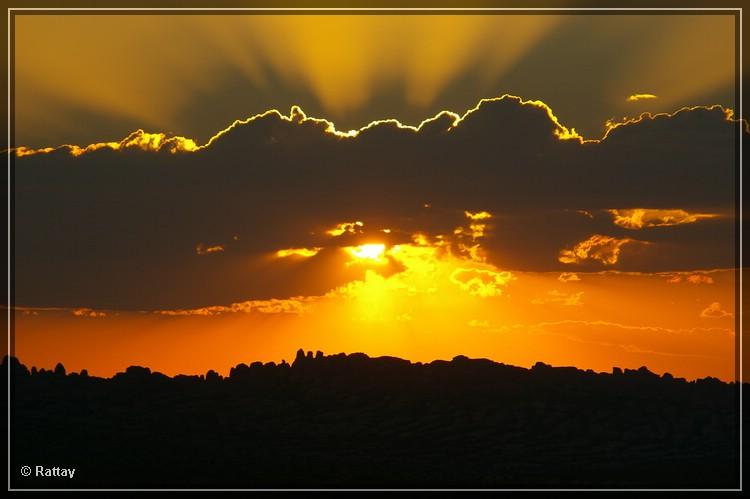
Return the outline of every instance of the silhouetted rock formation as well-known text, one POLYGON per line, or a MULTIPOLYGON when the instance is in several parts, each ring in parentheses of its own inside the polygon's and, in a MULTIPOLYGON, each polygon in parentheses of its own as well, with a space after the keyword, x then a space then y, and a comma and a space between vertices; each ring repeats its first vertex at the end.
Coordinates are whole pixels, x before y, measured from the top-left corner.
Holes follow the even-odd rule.
POLYGON ((362 353, 326 355, 299 350, 292 365, 255 362, 235 366, 226 378, 211 370, 204 376, 167 376, 135 365, 109 379, 66 372, 60 363, 53 372, 26 368, 16 358, 4 358, 3 374, 9 365, 12 378, 12 450, 11 479, 13 487, 232 487, 246 488, 327 487, 513 488, 517 487, 692 488, 730 488, 739 486, 738 385, 708 378, 691 382, 666 374, 660 377, 644 367, 637 370, 614 368, 611 374, 538 364, 528 369, 463 356, 423 364, 390 357, 371 358, 362 353), (24 478, 15 472, 23 465, 76 467, 74 479, 24 478))

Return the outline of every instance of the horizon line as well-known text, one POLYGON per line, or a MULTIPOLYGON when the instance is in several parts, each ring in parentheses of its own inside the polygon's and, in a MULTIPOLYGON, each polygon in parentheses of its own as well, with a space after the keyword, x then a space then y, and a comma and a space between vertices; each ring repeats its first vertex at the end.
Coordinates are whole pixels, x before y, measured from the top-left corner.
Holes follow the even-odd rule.
POLYGON ((42 371, 54 374, 58 364, 65 370, 65 376, 75 375, 80 376, 82 371, 87 371, 84 377, 108 380, 113 380, 119 374, 126 374, 128 369, 134 367, 148 370, 150 375, 160 375, 172 380, 181 377, 199 378, 204 381, 211 371, 223 380, 230 379, 232 371, 243 365, 249 369, 253 365, 262 364, 258 367, 269 368, 293 368, 300 358, 305 362, 314 362, 323 359, 358 357, 364 356, 366 360, 394 360, 408 363, 410 367, 420 367, 429 366, 436 363, 451 363, 478 361, 490 362, 493 366, 520 369, 529 372, 542 369, 574 369, 580 374, 587 374, 617 376, 626 376, 646 371, 661 380, 680 381, 688 383, 716 380, 726 385, 745 383, 738 379, 726 381, 718 377, 709 375, 690 379, 680 376, 676 376, 666 371, 661 374, 651 371, 647 366, 643 365, 638 368, 632 368, 613 366, 610 371, 598 371, 591 368, 584 368, 573 365, 552 365, 540 360, 536 361, 530 368, 495 360, 485 357, 469 357, 463 354, 455 354, 452 359, 437 358, 427 361, 416 361, 391 355, 384 355, 372 356, 362 351, 341 352, 329 354, 325 354, 320 350, 313 351, 300 348, 295 352, 294 360, 287 362, 285 358, 278 362, 272 361, 263 362, 259 360, 246 362, 240 362, 230 367, 227 374, 223 375, 211 368, 203 374, 190 374, 178 373, 171 376, 143 365, 132 364, 108 377, 89 374, 87 368, 82 368, 80 372, 66 370, 62 361, 58 361, 54 368, 48 369, 42 367, 28 366, 22 362, 18 356, 5 353, 2 360, 10 369, 13 359, 20 366, 25 367, 31 376, 31 368, 36 369, 38 374, 42 371))

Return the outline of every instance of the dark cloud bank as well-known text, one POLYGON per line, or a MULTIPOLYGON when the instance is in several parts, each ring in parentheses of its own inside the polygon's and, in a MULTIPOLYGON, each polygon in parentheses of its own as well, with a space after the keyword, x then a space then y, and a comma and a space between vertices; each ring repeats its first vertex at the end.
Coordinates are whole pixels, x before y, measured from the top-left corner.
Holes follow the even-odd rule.
POLYGON ((490 262, 506 270, 586 270, 607 269, 651 271, 734 267, 735 148, 740 124, 727 120, 722 108, 698 108, 617 127, 600 143, 558 139, 554 132, 560 130, 545 109, 507 98, 484 102, 454 127, 449 114, 424 124, 419 133, 387 122, 368 128, 352 139, 325 132, 326 122, 284 120, 274 113, 234 127, 206 148, 193 153, 146 152, 136 148, 117 151, 104 149, 74 157, 63 150, 14 159, 16 304, 31 306, 81 306, 128 309, 200 306, 249 299, 322 293, 349 277, 331 272, 329 262, 342 257, 332 246, 371 240, 374 229, 391 228, 387 241, 407 240, 410 233, 447 234, 466 221, 463 210, 493 212, 492 227, 484 241, 490 262), (616 208, 682 209, 692 213, 716 213, 723 216, 682 225, 634 230, 616 226, 605 210, 616 208), (649 245, 626 245, 616 265, 604 266, 599 260, 567 265, 558 261, 559 252, 595 234, 649 241, 649 245), (327 246, 326 250, 307 260, 273 261, 267 256, 279 248, 327 246), (332 239, 323 232, 341 221, 363 220, 366 234, 332 239), (198 254, 196 245, 224 247, 224 251, 198 254))

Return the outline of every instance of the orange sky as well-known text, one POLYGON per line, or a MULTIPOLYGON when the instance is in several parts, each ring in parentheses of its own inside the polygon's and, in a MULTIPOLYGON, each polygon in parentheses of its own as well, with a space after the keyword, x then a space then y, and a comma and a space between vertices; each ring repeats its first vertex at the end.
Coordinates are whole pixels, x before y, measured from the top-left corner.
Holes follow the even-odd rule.
MULTIPOLYGON (((594 272, 516 272, 500 270, 484 260, 481 241, 491 219, 490 214, 467 214, 467 240, 476 244, 458 244, 454 250, 443 240, 416 235, 411 243, 387 246, 374 238, 370 244, 339 250, 343 258, 337 264, 362 270, 365 275, 323 295, 252 301, 203 308, 132 312, 85 309, 25 309, 16 311, 16 353, 26 363, 49 368, 61 360, 70 370, 88 369, 91 374, 108 376, 135 363, 169 374, 197 374, 212 369, 225 373, 238 362, 291 360, 297 348, 333 353, 362 351, 372 355, 391 355, 422 362, 461 354, 529 367, 538 361, 608 372, 613 366, 636 368, 645 365, 655 372, 690 378, 713 376, 726 380, 734 379, 734 297, 735 275, 733 270, 648 273, 608 271, 594 272)), ((273 258, 299 260, 316 258, 316 249, 281 251, 273 258)), ((360 227, 352 223, 333 228, 331 238, 360 227)))

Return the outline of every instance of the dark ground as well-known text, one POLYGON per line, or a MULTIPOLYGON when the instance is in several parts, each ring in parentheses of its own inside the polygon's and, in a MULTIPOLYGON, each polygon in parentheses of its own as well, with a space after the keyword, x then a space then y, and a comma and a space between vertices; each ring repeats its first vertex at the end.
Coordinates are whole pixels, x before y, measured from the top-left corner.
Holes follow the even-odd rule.
POLYGON ((738 406, 739 386, 708 378, 692 382, 654 374, 645 369, 600 374, 569 368, 552 368, 541 363, 529 370, 488 361, 456 357, 451 362, 414 363, 394 358, 369 358, 363 354, 316 356, 299 352, 293 365, 239 364, 226 379, 214 374, 170 377, 135 366, 108 379, 65 373, 63 368, 30 372, 12 357, 11 444, 11 488, 97 487, 102 488, 362 488, 737 488, 739 479, 738 406), (22 465, 76 468, 75 478, 23 478, 19 471, 22 465))

